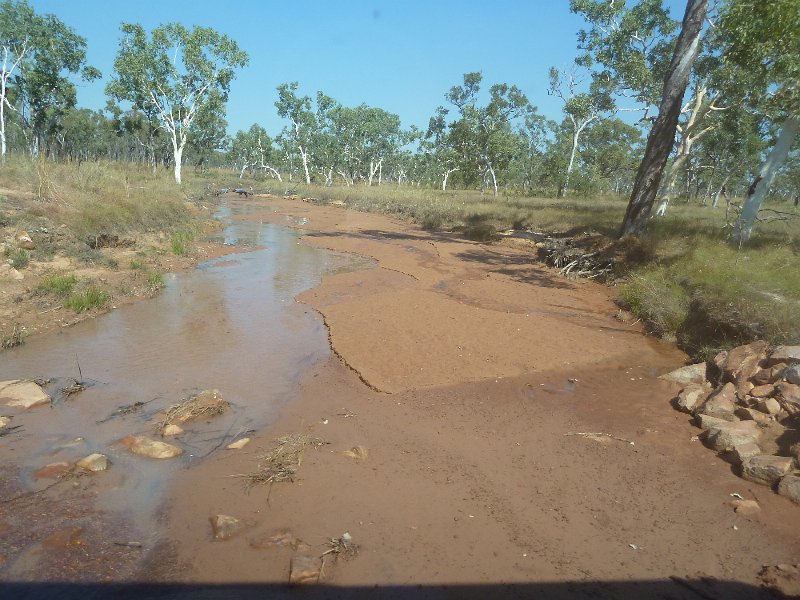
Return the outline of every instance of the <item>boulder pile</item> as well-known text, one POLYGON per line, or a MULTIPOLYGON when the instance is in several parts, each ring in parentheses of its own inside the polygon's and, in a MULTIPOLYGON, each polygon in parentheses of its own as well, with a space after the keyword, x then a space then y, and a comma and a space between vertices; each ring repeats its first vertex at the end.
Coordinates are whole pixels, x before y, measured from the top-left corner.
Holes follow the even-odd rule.
POLYGON ((769 343, 760 340, 717 354, 712 361, 687 366, 661 377, 684 386, 673 402, 677 409, 694 415, 696 424, 704 431, 700 436, 705 444, 739 467, 739 473, 744 479, 768 486, 795 502, 800 503, 800 396, 800 346, 779 346, 772 349, 769 343))

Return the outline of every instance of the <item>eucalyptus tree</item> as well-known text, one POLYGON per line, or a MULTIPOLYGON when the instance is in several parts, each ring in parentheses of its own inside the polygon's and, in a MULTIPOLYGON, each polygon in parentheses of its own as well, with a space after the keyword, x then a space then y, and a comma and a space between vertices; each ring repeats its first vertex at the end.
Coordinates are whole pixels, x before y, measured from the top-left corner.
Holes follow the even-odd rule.
POLYGON ((739 216, 734 226, 733 241, 740 245, 749 241, 760 208, 781 166, 789 155, 800 128, 800 28, 800 4, 795 0, 772 0, 768 2, 757 0, 726 0, 722 8, 719 26, 725 61, 736 65, 749 74, 748 85, 742 90, 745 101, 752 105, 761 105, 762 98, 767 98, 763 105, 767 112, 765 116, 781 129, 777 138, 748 190, 739 216))
POLYGON ((644 142, 640 128, 631 125, 618 118, 598 120, 586 130, 580 150, 582 169, 592 181, 604 191, 621 194, 630 190, 641 156, 644 142))
POLYGON ((258 124, 254 124, 246 131, 238 131, 231 141, 230 147, 228 151, 228 160, 239 173, 240 180, 243 176, 245 171, 253 172, 259 170, 271 176, 281 182, 282 177, 277 167, 276 159, 278 155, 271 139, 264 128, 258 124))
POLYGON ((516 86, 510 86, 504 83, 493 85, 489 91, 489 102, 484 106, 479 105, 479 93, 483 77, 479 71, 464 74, 463 85, 452 87, 445 97, 455 106, 459 113, 459 119, 450 124, 451 142, 458 150, 465 169, 479 168, 482 192, 486 187, 491 176, 494 195, 498 195, 498 172, 508 166, 512 159, 517 141, 512 128, 512 123, 530 113, 532 109, 525 94, 516 86))
POLYGON ((550 81, 548 94, 559 98, 563 104, 563 109, 571 129, 571 144, 570 153, 563 184, 558 191, 558 197, 564 197, 568 194, 569 182, 579 145, 581 135, 587 127, 602 117, 604 113, 611 113, 615 107, 607 86, 599 80, 593 82, 588 92, 579 92, 581 79, 578 75, 579 64, 575 64, 569 71, 559 71, 553 66, 549 72, 550 81))
POLYGON ((688 0, 686 10, 679 35, 676 41, 671 62, 664 80, 662 99, 659 108, 658 115, 649 133, 646 148, 635 179, 630 199, 620 232, 620 237, 637 236, 644 231, 652 209, 669 155, 673 147, 684 94, 687 87, 693 64, 699 50, 700 34, 706 16, 707 0, 688 0))
POLYGON ((432 170, 436 179, 441 181, 442 192, 446 190, 450 176, 463 167, 462 153, 458 152, 459 146, 456 137, 448 127, 446 119, 448 112, 444 107, 438 107, 433 117, 430 118, 428 128, 421 145, 420 150, 427 158, 428 167, 432 170))
POLYGON ((86 64, 86 40, 53 15, 37 15, 26 1, 4 0, 0 5, 0 53, 2 57, 2 69, 0 73, 0 155, 5 155, 7 148, 6 123, 8 110, 16 114, 25 128, 31 152, 35 154, 41 145, 57 132, 61 120, 76 103, 76 91, 70 77, 75 74, 88 81, 100 77, 100 71, 86 64))
POLYGON ((310 168, 310 153, 312 142, 318 131, 318 124, 316 116, 312 108, 312 99, 307 96, 297 96, 298 82, 280 84, 277 89, 279 97, 275 104, 279 116, 290 121, 290 125, 284 133, 284 137, 290 142, 299 153, 302 161, 306 185, 311 183, 310 168))
POLYGON ((125 23, 121 26, 122 38, 114 64, 115 73, 106 90, 113 99, 130 103, 134 108, 154 111, 160 126, 166 131, 171 141, 175 181, 180 184, 182 157, 193 126, 204 108, 212 104, 219 110, 226 102, 236 70, 248 65, 248 55, 229 37, 206 27, 187 28, 180 24, 172 23, 156 27, 149 36, 140 24, 125 23))

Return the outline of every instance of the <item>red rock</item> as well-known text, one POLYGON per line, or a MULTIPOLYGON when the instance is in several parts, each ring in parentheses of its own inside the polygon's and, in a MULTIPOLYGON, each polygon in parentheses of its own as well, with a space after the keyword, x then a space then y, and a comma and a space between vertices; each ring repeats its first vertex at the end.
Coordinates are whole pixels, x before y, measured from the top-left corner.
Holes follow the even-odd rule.
POLYGON ((724 375, 727 381, 737 382, 741 379, 748 379, 757 373, 761 367, 759 363, 766 358, 769 348, 769 343, 763 340, 758 340, 747 345, 740 346, 731 350, 728 354, 724 367, 724 375))
POLYGON ((766 384, 755 387, 750 390, 750 395, 756 398, 762 398, 767 397, 772 395, 775 390, 775 386, 771 384, 766 384))
POLYGON ((33 472, 33 477, 36 479, 56 479, 66 474, 71 469, 71 465, 65 462, 49 463, 33 472))

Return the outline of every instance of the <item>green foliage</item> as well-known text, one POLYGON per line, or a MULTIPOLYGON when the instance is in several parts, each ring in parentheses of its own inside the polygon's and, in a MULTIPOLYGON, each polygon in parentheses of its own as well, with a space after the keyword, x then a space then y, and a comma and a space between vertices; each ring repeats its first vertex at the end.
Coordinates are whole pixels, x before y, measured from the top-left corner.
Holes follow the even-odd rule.
POLYGON ((157 272, 153 272, 148 274, 146 279, 148 284, 152 290, 156 290, 160 289, 165 286, 165 281, 162 273, 157 272))
POLYGON ((185 232, 174 232, 171 238, 171 247, 173 254, 181 256, 187 255, 189 251, 189 243, 194 239, 192 234, 185 232))
POLYGON ((110 298, 108 293, 92 286, 83 291, 75 293, 68 297, 65 302, 64 306, 78 313, 95 308, 100 308, 104 307, 110 298))
POLYGON ((17 249, 10 252, 9 257, 11 266, 16 269, 22 269, 28 266, 30 259, 30 255, 26 250, 22 249, 17 249))
POLYGON ((163 24, 153 30, 150 39, 141 25, 125 23, 121 27, 123 38, 114 64, 115 70, 114 77, 105 89, 113 100, 126 102, 158 120, 173 142, 176 180, 180 184, 182 152, 196 123, 206 123, 204 128, 213 140, 220 136, 213 132, 225 129, 218 126, 236 69, 247 65, 249 58, 232 39, 208 27, 196 27, 189 29, 178 23, 163 24))
POLYGON ((624 285, 620 286, 619 297, 624 306, 644 321, 651 332, 663 337, 675 337, 688 317, 689 296, 682 286, 673 280, 662 267, 655 267, 645 269, 632 275, 624 285))
POLYGON ((136 259, 132 259, 130 263, 130 268, 133 270, 140 270, 144 269, 144 266, 141 260, 136 259))
POLYGON ((47 277, 39 284, 38 289, 43 292, 50 293, 60 296, 68 296, 72 291, 78 281, 76 275, 53 275, 48 277, 47 277))

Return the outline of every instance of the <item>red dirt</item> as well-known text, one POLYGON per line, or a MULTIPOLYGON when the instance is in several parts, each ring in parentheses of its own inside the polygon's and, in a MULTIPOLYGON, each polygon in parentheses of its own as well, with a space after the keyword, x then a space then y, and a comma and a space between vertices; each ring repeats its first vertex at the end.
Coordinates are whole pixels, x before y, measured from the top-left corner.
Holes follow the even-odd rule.
MULTIPOLYGON (((798 506, 734 475, 729 465, 696 442, 697 430, 668 404, 676 389, 654 376, 682 364, 682 354, 615 320, 609 290, 592 282, 563 280, 512 248, 471 243, 448 235, 432 235, 380 216, 269 199, 281 209, 247 217, 283 223, 286 215, 308 218, 306 243, 374 257, 380 268, 331 276, 300 298, 324 315, 337 357, 311 371, 275 425, 260 433, 246 449, 206 462, 178 477, 166 517, 170 552, 180 569, 160 569, 161 581, 286 582, 291 548, 254 549, 248 540, 286 529, 322 555, 326 541, 348 531, 361 550, 354 560, 327 561, 323 581, 339 586, 614 582, 608 586, 667 580, 670 597, 696 597, 698 577, 713 578, 717 583, 704 582, 711 597, 752 597, 757 588, 725 588, 722 581, 758 586, 761 565, 794 562, 800 555, 798 506), (320 450, 307 450, 296 481, 247 490, 242 480, 226 476, 254 471, 259 451, 272 446, 277 436, 305 432, 330 442, 320 450), (224 543, 211 541, 206 518, 221 512, 245 520, 248 532, 224 543), (755 517, 736 516, 730 503, 732 493, 759 500, 763 510, 755 517), (369 449, 364 462, 342 454, 357 444, 369 449)), ((655 593, 643 583, 638 596, 655 593)))

